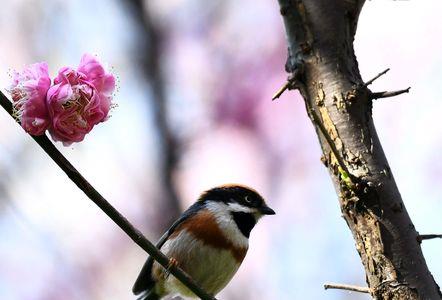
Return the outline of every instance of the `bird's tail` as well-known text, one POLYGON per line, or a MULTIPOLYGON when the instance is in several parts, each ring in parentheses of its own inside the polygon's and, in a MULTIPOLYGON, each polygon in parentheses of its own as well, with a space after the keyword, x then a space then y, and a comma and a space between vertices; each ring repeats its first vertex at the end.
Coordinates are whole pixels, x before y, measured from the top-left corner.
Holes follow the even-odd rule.
POLYGON ((137 299, 138 300, 160 300, 160 296, 155 292, 155 289, 151 289, 151 290, 146 291, 141 294, 137 299))

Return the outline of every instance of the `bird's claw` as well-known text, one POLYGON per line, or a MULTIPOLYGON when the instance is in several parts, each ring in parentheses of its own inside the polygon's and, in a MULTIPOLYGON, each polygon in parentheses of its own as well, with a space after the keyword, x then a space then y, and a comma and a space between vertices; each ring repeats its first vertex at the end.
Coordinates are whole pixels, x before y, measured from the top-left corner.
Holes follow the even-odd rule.
POLYGON ((168 277, 170 273, 171 268, 178 266, 178 261, 174 258, 173 257, 169 259, 169 262, 166 268, 166 277, 168 277))

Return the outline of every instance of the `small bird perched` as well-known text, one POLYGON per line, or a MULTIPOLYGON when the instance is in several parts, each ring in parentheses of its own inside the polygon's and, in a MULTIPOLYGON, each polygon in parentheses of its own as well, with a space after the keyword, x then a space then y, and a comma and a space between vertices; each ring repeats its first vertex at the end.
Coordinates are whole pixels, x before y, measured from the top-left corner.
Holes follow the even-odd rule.
MULTIPOLYGON (((208 293, 215 295, 226 286, 238 269, 244 258, 248 249, 248 240, 251 231, 259 219, 264 215, 271 215, 275 214, 274 210, 267 206, 262 197, 253 189, 239 185, 223 185, 204 192, 196 202, 186 210, 161 238, 156 246, 170 259, 171 263, 175 263, 186 272, 208 293)), ((145 263, 133 287, 133 293, 139 296, 138 300, 157 300, 167 296, 180 295, 184 297, 196 297, 192 292, 173 276, 169 276, 168 271, 149 257, 145 263)))

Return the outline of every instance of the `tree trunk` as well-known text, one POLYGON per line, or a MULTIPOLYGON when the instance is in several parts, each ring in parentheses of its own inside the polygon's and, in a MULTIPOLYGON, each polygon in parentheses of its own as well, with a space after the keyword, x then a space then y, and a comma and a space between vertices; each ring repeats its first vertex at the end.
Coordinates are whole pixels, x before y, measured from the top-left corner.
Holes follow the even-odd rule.
POLYGON ((289 87, 299 89, 304 98, 307 110, 318 134, 324 155, 322 160, 329 170, 337 191, 343 216, 352 232, 360 256, 365 269, 367 282, 373 299, 442 299, 439 288, 428 269, 421 250, 419 236, 412 223, 400 195, 377 135, 372 118, 372 100, 380 95, 371 92, 361 79, 356 58, 354 54, 353 43, 358 17, 364 1, 352 0, 279 0, 280 10, 286 29, 289 48, 289 56, 286 68, 292 74, 289 87))

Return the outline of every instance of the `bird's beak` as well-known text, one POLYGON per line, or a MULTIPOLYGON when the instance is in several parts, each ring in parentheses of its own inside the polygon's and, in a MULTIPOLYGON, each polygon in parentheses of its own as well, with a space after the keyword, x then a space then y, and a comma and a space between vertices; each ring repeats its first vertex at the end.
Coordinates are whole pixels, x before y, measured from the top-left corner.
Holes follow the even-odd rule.
POLYGON ((264 215, 274 215, 275 213, 275 211, 266 205, 263 205, 263 206, 259 208, 259 212, 264 215))

